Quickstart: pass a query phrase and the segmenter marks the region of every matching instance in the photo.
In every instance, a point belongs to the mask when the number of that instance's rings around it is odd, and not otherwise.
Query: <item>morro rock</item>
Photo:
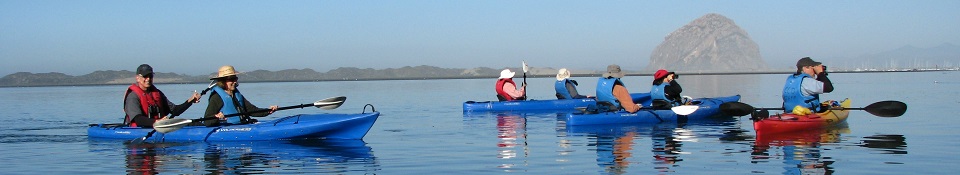
[[[672,71],[695,72],[705,72],[754,71],[767,69],[767,65],[762,59],[757,45],[746,32],[729,19],[721,15],[712,13],[703,16],[667,35],[662,43],[651,53],[650,62],[645,70],[650,71],[661,69],[666,69]]]

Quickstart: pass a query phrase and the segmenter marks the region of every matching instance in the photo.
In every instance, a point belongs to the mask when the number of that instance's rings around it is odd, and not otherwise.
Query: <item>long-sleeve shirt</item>
[[[525,94],[525,88],[523,87],[521,87],[518,91],[517,88],[514,84],[510,83],[504,83],[503,87],[503,91],[507,93],[509,95],[514,98],[519,98],[524,96]]]
[[[622,107],[627,111],[631,113],[634,113],[638,111],[641,107],[633,102],[633,100],[630,94],[624,86],[617,84],[618,85],[614,85],[612,94],[613,93],[614,97],[618,100],[621,106]]]
[[[209,104],[205,112],[204,117],[211,117],[219,113],[221,108],[223,107],[224,103],[220,95],[214,91],[211,94],[208,100]],[[246,111],[250,111],[263,110],[249,102],[245,97],[243,102],[244,110],[237,110],[242,113]],[[217,124],[218,120],[212,119],[203,121],[204,124],[208,126],[213,126]],[[256,117],[262,117],[266,116],[270,114],[269,112],[262,112],[258,113],[253,113],[248,116]],[[236,101],[237,99],[231,95],[232,101]]]

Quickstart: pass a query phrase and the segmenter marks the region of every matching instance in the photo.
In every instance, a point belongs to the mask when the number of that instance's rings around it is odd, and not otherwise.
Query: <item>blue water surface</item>
[[[464,113],[461,106],[464,101],[496,100],[492,79],[250,83],[241,83],[240,88],[248,99],[258,106],[278,105],[285,106],[311,102],[333,96],[348,96],[346,103],[335,111],[310,108],[279,111],[260,121],[304,113],[361,113],[365,104],[372,104],[383,114],[363,140],[342,141],[320,140],[166,143],[129,144],[121,140],[89,139],[85,129],[92,123],[116,123],[122,120],[122,98],[126,85],[99,86],[23,87],[0,88],[0,166],[0,174],[113,174],[136,173],[187,174],[506,174],[861,174],[950,174],[958,172],[960,131],[956,125],[960,119],[960,71],[937,72],[853,73],[834,73],[830,75],[837,89],[832,93],[821,96],[826,99],[853,99],[853,107],[861,107],[877,101],[896,100],[906,102],[910,109],[901,117],[881,118],[862,111],[852,111],[846,125],[777,137],[757,137],[748,117],[731,117],[683,123],[565,126],[562,112],[510,112]],[[699,97],[742,95],[741,101],[759,107],[776,107],[780,105],[780,92],[786,75],[684,75],[679,81],[684,88],[684,95]],[[528,78],[528,95],[533,99],[554,99],[553,78]],[[183,101],[195,90],[202,90],[207,84],[159,84],[160,88],[174,101]],[[625,84],[631,92],[649,91],[651,78],[647,76],[624,77]],[[593,95],[596,77],[573,77],[581,83],[580,92]],[[195,105],[180,118],[199,118],[206,106],[205,96],[202,102]]]

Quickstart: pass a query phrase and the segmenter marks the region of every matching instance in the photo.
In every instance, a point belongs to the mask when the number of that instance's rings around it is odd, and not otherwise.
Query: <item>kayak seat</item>
[[[557,99],[565,99],[565,97],[559,93],[554,94],[556,95]]]
[[[618,111],[620,110],[620,106],[616,106],[609,102],[603,101],[598,101],[597,103],[597,107],[599,111],[607,112],[612,111]]]
[[[507,99],[501,95],[499,94],[496,95],[499,101],[507,101]]]

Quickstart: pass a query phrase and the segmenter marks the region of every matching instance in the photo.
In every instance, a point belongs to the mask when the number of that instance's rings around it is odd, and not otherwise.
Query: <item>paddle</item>
[[[678,115],[687,115],[691,114],[699,109],[699,106],[695,105],[680,105],[682,106],[678,106],[672,107],[669,109]],[[576,109],[582,112],[587,112],[587,107],[578,107]],[[642,110],[655,110],[654,108],[648,107],[643,107],[639,109]]]
[[[201,97],[207,93],[208,91],[212,89],[212,87],[216,86],[216,80],[213,80],[208,86],[207,88],[201,91],[200,95]],[[140,139],[138,139],[133,142],[138,143],[139,143],[144,141],[153,135],[158,130],[154,129],[145,136]],[[169,116],[169,119],[171,119],[177,116],[178,115],[173,115]],[[155,122],[155,126],[156,124],[158,122]]]
[[[526,73],[528,72],[529,68],[525,61],[522,61],[523,78],[523,85],[526,85]],[[524,86],[525,94],[524,92],[524,97],[526,97],[526,90]],[[526,100],[526,98],[523,99]]]
[[[155,122],[154,127],[155,131],[158,131],[162,133],[167,133],[176,131],[193,122],[194,121],[200,121],[214,119],[218,118],[214,116],[207,116],[207,117],[195,119],[166,119]],[[319,108],[327,110],[335,109],[342,105],[346,99],[343,95],[338,97],[332,97],[311,103],[289,106],[277,108],[276,111],[298,108],[301,108],[313,106]],[[250,111],[248,112],[226,115],[223,117],[231,117],[243,115],[247,115],[255,113],[268,112],[271,110],[269,109],[261,109],[263,110]]]
[[[842,108],[842,110],[864,110],[869,113],[879,117],[898,117],[904,114],[907,109],[907,105],[905,103],[898,101],[881,101],[869,105],[865,107],[861,108]],[[755,108],[747,104],[739,102],[729,102],[720,105],[720,110],[724,113],[728,115],[735,116],[742,116],[750,114],[754,111],[761,110],[784,110],[781,108]]]

